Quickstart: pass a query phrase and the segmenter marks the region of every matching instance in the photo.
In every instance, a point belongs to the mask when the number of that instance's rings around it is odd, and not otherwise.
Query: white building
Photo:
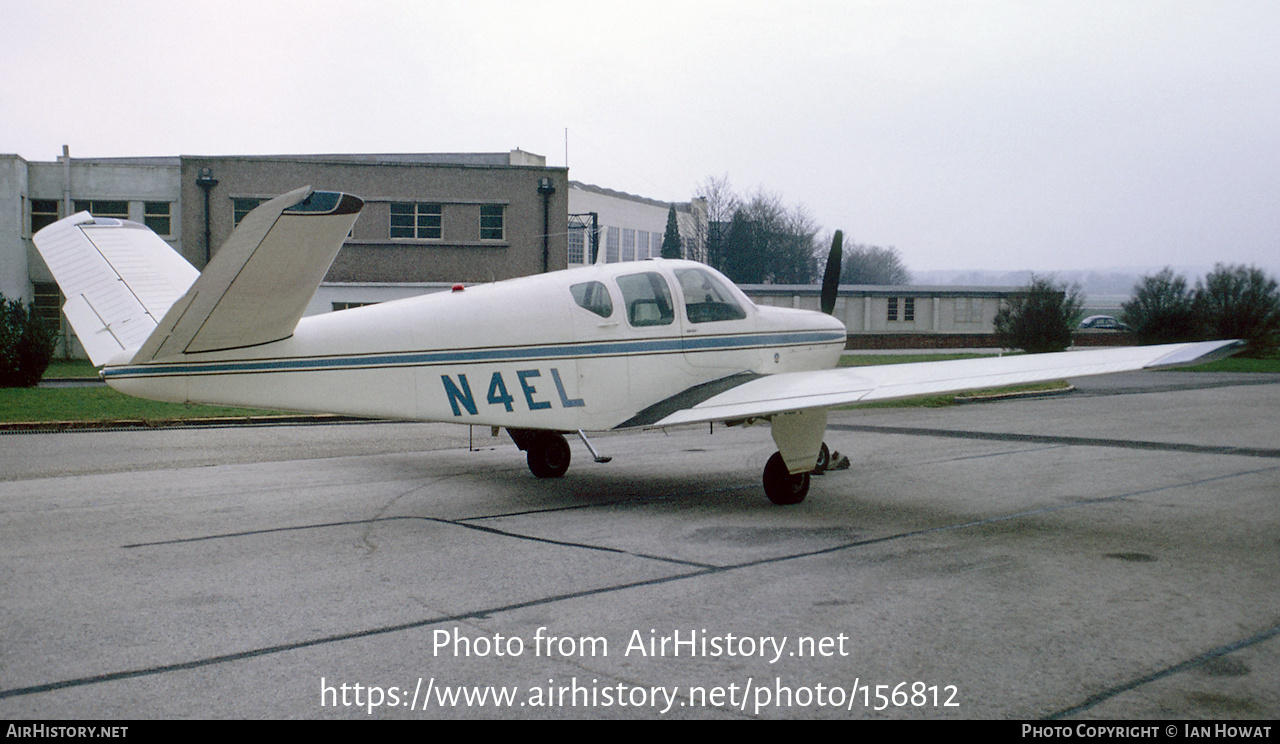
[[[575,181],[569,181],[569,266],[590,264],[593,247],[593,228],[598,236],[598,247],[608,263],[636,260],[660,256],[670,209],[673,204]],[[695,243],[698,202],[674,203],[679,231],[686,248],[685,257],[694,258],[688,247]]]

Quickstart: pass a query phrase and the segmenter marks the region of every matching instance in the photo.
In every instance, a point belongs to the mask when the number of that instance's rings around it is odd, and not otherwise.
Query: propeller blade
[[[824,275],[821,293],[821,311],[827,314],[832,314],[834,310],[839,286],[842,264],[842,231],[836,230],[834,236]]]

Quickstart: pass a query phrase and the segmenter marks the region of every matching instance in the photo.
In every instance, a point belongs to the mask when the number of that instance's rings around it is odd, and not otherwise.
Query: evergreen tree
[[[683,257],[683,242],[679,233],[676,211],[674,205],[670,205],[667,222],[661,249],[661,258],[678,259]]]
[[[1248,344],[1243,354],[1249,356],[1265,356],[1280,346],[1280,297],[1276,280],[1266,275],[1261,268],[1238,265],[1216,264],[1214,270],[1201,281],[1197,282],[1195,302],[1197,313],[1205,324],[1208,335],[1216,339],[1244,339]]]
[[[9,300],[0,295],[0,387],[33,387],[38,383],[51,361],[56,342],[32,307],[15,300]]]
[[[1131,299],[1122,305],[1121,320],[1132,328],[1140,343],[1148,344],[1192,341],[1199,337],[1200,329],[1194,306],[1194,295],[1189,289],[1184,277],[1175,274],[1167,267],[1153,276],[1145,276],[1133,288]]]
[[[1033,276],[1030,284],[998,311],[994,320],[996,338],[1002,347],[1022,349],[1030,353],[1062,351],[1072,344],[1072,333],[1079,318],[1083,302],[1078,286],[1058,285],[1049,279]]]

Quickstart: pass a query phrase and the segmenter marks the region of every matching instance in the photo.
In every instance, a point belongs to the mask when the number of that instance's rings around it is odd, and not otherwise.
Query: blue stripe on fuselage
[[[107,367],[102,372],[104,378],[118,378],[193,375],[245,374],[453,364],[517,362],[531,360],[660,354],[838,343],[845,343],[845,334],[840,331],[789,331],[697,337],[677,337],[527,346],[380,353],[307,357],[180,363],[153,363],[135,366]]]

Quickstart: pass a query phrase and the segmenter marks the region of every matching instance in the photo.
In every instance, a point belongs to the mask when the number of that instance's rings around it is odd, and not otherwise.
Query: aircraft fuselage
[[[594,430],[651,423],[636,414],[690,388],[734,375],[763,375],[834,367],[846,340],[843,323],[821,313],[755,305],[724,277],[703,265],[686,261],[653,260],[585,267],[302,318],[291,338],[258,346],[185,355],[180,362],[108,365],[102,375],[120,392],[151,399],[563,431]]]

